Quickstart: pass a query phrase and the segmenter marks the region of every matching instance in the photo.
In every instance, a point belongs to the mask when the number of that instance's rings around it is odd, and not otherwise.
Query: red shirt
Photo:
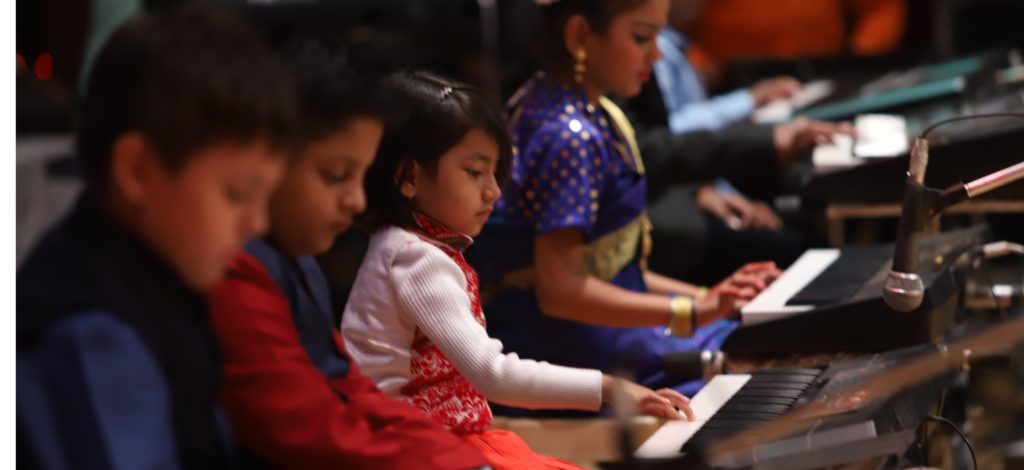
[[[250,254],[241,254],[230,264],[228,278],[210,293],[212,322],[221,343],[225,363],[222,401],[236,438],[242,445],[278,466],[293,468],[418,468],[465,469],[489,465],[483,456],[470,444],[442,428],[418,409],[382,394],[371,381],[361,374],[351,359],[349,373],[342,377],[327,377],[310,360],[300,341],[285,294],[262,265]],[[331,334],[343,353],[345,347],[336,329]]]

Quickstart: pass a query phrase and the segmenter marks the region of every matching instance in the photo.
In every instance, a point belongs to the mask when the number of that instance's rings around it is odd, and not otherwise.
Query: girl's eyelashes
[[[348,178],[349,171],[345,170],[325,170],[321,172],[321,176],[327,184],[339,184],[345,182]]]
[[[233,185],[229,185],[224,188],[226,198],[232,203],[238,205],[244,205],[250,202],[254,197],[253,191],[242,189]]]
[[[345,178],[343,174],[337,173],[333,173],[329,172],[323,174],[323,179],[329,184],[337,184],[343,182]]]
[[[653,36],[649,35],[645,35],[633,33],[633,37],[634,41],[639,45],[644,45],[652,40]]]
[[[465,170],[468,174],[474,178],[478,178],[482,176],[483,172],[478,170],[466,168]]]

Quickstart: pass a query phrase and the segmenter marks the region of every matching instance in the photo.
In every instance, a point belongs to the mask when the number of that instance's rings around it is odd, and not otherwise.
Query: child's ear
[[[401,194],[408,199],[412,199],[416,193],[416,185],[420,167],[413,159],[404,159],[400,165],[395,176],[396,183],[399,187]]]
[[[153,172],[160,163],[155,153],[144,136],[137,132],[130,132],[120,136],[114,143],[111,149],[110,169],[111,183],[117,191],[131,203],[138,203],[145,199],[149,180]]]
[[[563,33],[564,46],[568,52],[570,57],[574,57],[581,50],[586,50],[588,45],[588,40],[590,36],[590,26],[588,22],[582,15],[577,14],[571,16],[566,22]]]

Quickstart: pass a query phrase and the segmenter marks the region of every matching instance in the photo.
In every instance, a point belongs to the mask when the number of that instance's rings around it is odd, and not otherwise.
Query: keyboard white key
[[[785,317],[793,314],[811,310],[814,306],[803,306],[797,305],[787,306],[786,302],[811,282],[840,256],[841,250],[837,249],[809,249],[799,258],[777,279],[741,310],[743,325],[749,325]]]
[[[695,395],[691,401],[691,405],[696,419],[692,421],[671,421],[667,422],[638,448],[635,454],[638,458],[662,458],[680,455],[681,448],[706,422],[750,380],[751,375],[717,375]]]
[[[812,157],[815,173],[825,173],[862,164],[868,158],[887,158],[904,154],[910,149],[905,118],[897,115],[877,114],[865,114],[855,117],[854,128],[858,136],[855,141],[850,135],[836,134],[832,136],[832,143],[815,147]]]
[[[791,118],[794,111],[808,106],[830,95],[834,89],[834,83],[830,80],[815,80],[802,85],[801,90],[788,99],[774,101],[759,108],[752,114],[752,120],[756,123],[766,124],[783,122]]]
[[[826,414],[813,419],[803,431],[784,439],[762,443],[751,448],[740,449],[735,452],[714,457],[712,462],[715,467],[736,468],[762,464],[767,468],[793,468],[800,465],[801,456],[813,451],[828,448],[840,450],[852,443],[861,442],[879,436],[872,419],[859,420],[837,427],[821,429],[820,425],[832,415]],[[638,448],[634,455],[638,458],[668,458],[682,456],[682,447],[728,402],[750,381],[751,375],[720,375],[713,378],[690,402],[696,416],[694,421],[671,421],[664,424]],[[840,459],[826,460],[829,464],[847,461]],[[900,443],[904,449],[909,442]],[[913,430],[908,433],[913,441]]]
[[[905,118],[897,115],[877,114],[858,115],[855,121],[855,128],[858,134],[857,140],[853,150],[854,154],[861,158],[886,158],[901,155],[909,151],[909,141]]]

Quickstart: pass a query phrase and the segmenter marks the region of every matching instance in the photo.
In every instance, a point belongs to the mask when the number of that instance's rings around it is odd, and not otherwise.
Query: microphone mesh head
[[[917,274],[891,271],[885,281],[882,294],[883,299],[888,306],[895,311],[904,312],[909,312],[915,310],[922,304],[924,297],[924,289],[923,282]]]

